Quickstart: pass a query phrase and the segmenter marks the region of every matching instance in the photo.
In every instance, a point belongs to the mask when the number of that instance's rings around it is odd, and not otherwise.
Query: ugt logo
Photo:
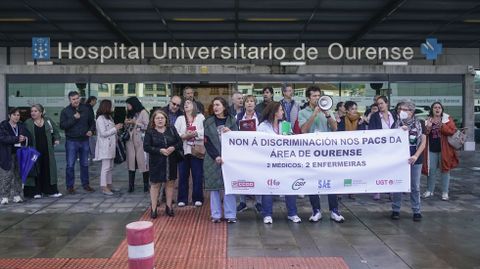
[[[50,38],[48,37],[33,37],[32,40],[32,58],[35,60],[49,60],[50,58]]]
[[[421,53],[426,56],[427,61],[428,60],[436,60],[438,56],[438,55],[442,54],[442,47],[443,47],[441,43],[438,43],[436,38],[427,38],[425,43],[421,43]]]

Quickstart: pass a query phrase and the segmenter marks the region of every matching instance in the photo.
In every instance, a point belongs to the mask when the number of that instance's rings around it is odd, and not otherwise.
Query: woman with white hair
[[[414,113],[415,109],[415,104],[410,101],[404,101],[399,103],[398,107],[399,115],[399,119],[395,123],[395,128],[401,128],[406,131],[408,131],[410,147],[410,157],[407,162],[411,165],[410,173],[411,171],[411,189],[410,198],[413,214],[413,221],[421,221],[422,217],[420,210],[421,203],[420,196],[420,182],[423,160],[423,153],[426,143],[425,128],[423,124],[416,118]],[[402,197],[402,193],[393,193],[392,211],[391,218],[397,221],[400,217],[400,212]]]

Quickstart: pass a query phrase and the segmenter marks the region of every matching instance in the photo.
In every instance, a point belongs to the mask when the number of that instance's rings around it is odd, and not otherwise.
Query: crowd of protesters
[[[198,207],[204,206],[204,191],[209,191],[212,222],[217,223],[225,220],[229,223],[237,222],[237,213],[249,209],[247,196],[241,195],[232,195],[223,195],[224,185],[222,172],[221,137],[224,132],[244,130],[240,123],[251,120],[254,130],[278,135],[282,134],[279,126],[282,121],[289,121],[292,135],[304,133],[367,130],[401,128],[409,133],[410,157],[407,161],[411,166],[411,186],[410,199],[414,221],[421,221],[420,179],[422,172],[427,176],[427,188],[421,197],[429,198],[434,195],[436,175],[440,174],[442,181],[441,200],[449,200],[450,170],[458,165],[457,151],[448,143],[448,138],[457,131],[453,118],[444,112],[444,106],[439,102],[432,103],[428,118],[424,122],[415,116],[415,104],[407,100],[399,102],[394,110],[389,109],[389,101],[386,96],[374,96],[374,102],[363,115],[358,112],[358,104],[353,101],[338,102],[334,113],[323,109],[317,104],[324,92],[316,85],[306,88],[306,103],[303,107],[293,99],[293,85],[283,84],[282,89],[283,99],[278,102],[274,101],[274,89],[266,86],[263,90],[263,101],[257,104],[256,98],[251,95],[244,96],[239,92],[234,92],[231,97],[231,106],[223,97],[214,97],[206,112],[203,104],[194,98],[196,92],[190,87],[184,88],[183,97],[172,95],[166,107],[148,112],[137,97],[131,97],[126,100],[127,113],[124,122],[115,124],[113,118],[114,105],[108,98],[101,101],[95,114],[96,98],[89,98],[88,104],[81,103],[79,93],[73,91],[68,94],[70,104],[61,111],[59,126],[46,115],[43,106],[39,104],[32,105],[29,119],[21,124],[19,108],[11,108],[7,119],[0,123],[0,194],[1,204],[22,202],[25,197],[39,199],[46,196],[56,198],[63,196],[57,186],[57,170],[54,149],[60,142],[59,127],[65,134],[66,174],[66,194],[75,194],[75,161],[79,158],[81,187],[88,192],[94,192],[89,180],[89,155],[95,161],[101,162],[100,185],[102,194],[110,196],[121,189],[113,187],[112,172],[118,153],[118,142],[125,146],[128,174],[128,193],[135,192],[135,176],[137,169],[143,176],[143,191],[150,194],[151,201],[150,218],[158,218],[159,194],[165,193],[165,215],[173,217],[175,195],[177,208],[192,205]],[[22,184],[16,151],[25,146],[34,147],[40,154],[25,180]],[[264,224],[274,223],[272,216],[274,195],[256,195],[253,206],[262,215]],[[340,211],[337,194],[328,194],[330,219],[338,223],[346,221]],[[296,195],[285,195],[287,219],[295,223],[303,221],[297,216]],[[323,218],[319,195],[309,195],[312,212],[309,221],[316,222]],[[392,202],[391,219],[400,219],[401,193],[388,194]],[[373,196],[374,200],[381,199],[378,193]],[[349,198],[356,199],[352,193]]]

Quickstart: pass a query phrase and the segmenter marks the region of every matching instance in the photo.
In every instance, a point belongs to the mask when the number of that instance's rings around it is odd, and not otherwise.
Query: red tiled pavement
[[[249,268],[253,269],[270,268],[274,269],[315,268],[343,269],[348,267],[342,257],[239,257],[227,258],[227,223],[214,224],[210,222],[208,205],[201,208],[188,207],[175,210],[177,215],[173,218],[166,217],[163,210],[159,210],[159,217],[153,221],[155,232],[155,260],[156,268],[169,269],[183,268],[187,269],[221,268]],[[127,254],[127,243],[124,239],[111,258],[95,258],[89,259],[67,258],[0,259],[0,269],[28,269],[33,268],[50,269],[99,268],[128,269]],[[148,211],[142,216],[141,220],[151,221]]]

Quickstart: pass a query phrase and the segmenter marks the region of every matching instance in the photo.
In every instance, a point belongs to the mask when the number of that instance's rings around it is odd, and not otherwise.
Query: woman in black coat
[[[386,96],[381,96],[377,98],[377,104],[379,111],[374,113],[371,115],[368,127],[369,130],[388,129],[395,128],[397,119],[397,114],[389,111],[389,102]],[[376,193],[372,196],[374,200],[380,200],[381,196],[380,193]]]
[[[13,202],[18,203],[23,201],[22,197],[22,184],[19,175],[16,153],[17,149],[21,146],[21,143],[25,142],[29,136],[28,132],[20,122],[20,113],[18,108],[12,108],[8,113],[9,120],[5,120],[0,123],[0,197],[1,199],[0,204],[6,204],[9,202],[9,198],[13,198]]]
[[[175,184],[177,177],[177,166],[180,156],[183,156],[183,143],[174,126],[169,126],[168,116],[161,110],[156,110],[153,114],[146,132],[143,145],[145,152],[149,153],[150,181],[151,186],[150,190],[151,204],[151,218],[157,218],[157,201],[161,183],[165,183],[166,187],[166,214],[172,218],[174,214],[172,207],[173,195]]]

